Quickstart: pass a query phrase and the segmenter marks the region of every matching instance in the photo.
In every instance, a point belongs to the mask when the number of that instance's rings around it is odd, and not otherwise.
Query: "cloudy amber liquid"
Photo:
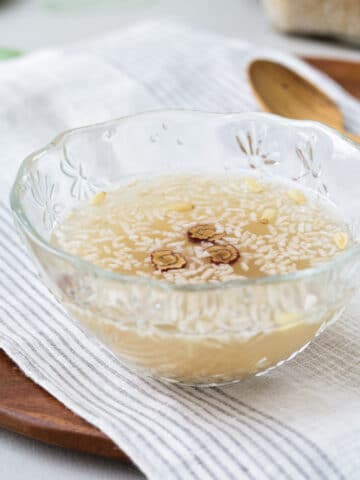
[[[71,212],[54,231],[52,240],[55,245],[100,267],[123,274],[147,277],[180,285],[216,283],[294,272],[330,259],[344,248],[337,240],[346,228],[335,210],[324,201],[301,192],[293,195],[294,185],[257,179],[249,181],[244,177],[181,175],[138,180],[105,194],[100,202],[93,201]],[[297,305],[287,310],[272,309],[270,305],[265,319],[250,308],[247,319],[232,317],[225,326],[219,321],[221,305],[212,311],[200,310],[197,319],[189,318],[184,300],[179,307],[175,318],[162,319],[158,324],[148,324],[125,326],[121,317],[116,321],[105,319],[98,314],[72,309],[73,314],[120,356],[153,375],[175,381],[194,384],[208,384],[232,381],[266,369],[277,364],[299,350],[310,341],[325,322],[331,318],[333,312],[325,312],[321,318],[304,318]],[[217,243],[234,245],[241,256],[233,264],[214,265],[205,253],[212,241],[191,242],[187,234],[190,227],[200,223],[212,223],[224,235]],[[164,248],[183,254],[187,261],[186,268],[162,271],[151,262],[151,252]],[[233,297],[234,310],[241,294],[223,290],[227,303]],[[243,322],[253,327],[253,333],[242,333]],[[269,219],[263,214],[270,211]]]

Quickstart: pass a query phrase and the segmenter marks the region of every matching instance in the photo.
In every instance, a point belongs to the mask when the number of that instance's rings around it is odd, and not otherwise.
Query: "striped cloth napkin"
[[[14,230],[6,199],[11,181],[22,157],[33,149],[37,148],[63,129],[143,110],[158,108],[189,108],[213,111],[241,111],[259,109],[246,82],[246,64],[256,56],[275,58],[288,64],[322,86],[342,107],[348,128],[360,132],[360,105],[331,81],[294,58],[233,40],[201,33],[171,24],[146,23],[70,49],[38,52],[0,65],[0,157],[2,202],[0,206],[0,345],[27,375],[75,412],[105,432],[151,480],[270,480],[358,480],[360,468],[360,297],[356,298],[341,319],[296,359],[266,375],[228,387],[211,389],[183,388],[139,377],[121,363],[68,316],[39,281],[32,264]]]

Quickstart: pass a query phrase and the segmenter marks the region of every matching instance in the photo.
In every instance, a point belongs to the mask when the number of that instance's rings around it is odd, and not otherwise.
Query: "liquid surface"
[[[115,272],[157,278],[180,284],[187,283],[216,282],[240,278],[249,278],[290,272],[309,267],[328,260],[349,245],[345,226],[332,206],[323,200],[312,197],[288,184],[271,182],[250,177],[240,177],[187,175],[189,176],[158,177],[148,180],[139,180],[107,193],[100,193],[87,204],[71,212],[53,232],[52,242],[63,250],[81,257],[98,266]],[[207,228],[208,237],[192,239],[191,230],[203,232]],[[173,265],[169,256],[175,256]]]

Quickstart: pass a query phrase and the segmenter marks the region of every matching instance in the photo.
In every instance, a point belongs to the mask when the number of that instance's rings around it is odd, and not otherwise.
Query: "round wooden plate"
[[[74,414],[43,389],[26,377],[1,349],[0,352],[0,426],[29,437],[54,445],[103,456],[129,461],[125,454],[115,446],[113,442],[100,431],[79,417]]]
[[[129,461],[125,454],[115,446],[113,442],[100,431],[74,414],[40,387],[27,378],[5,354],[0,349],[0,427],[14,431],[25,436],[58,446],[107,457],[117,458],[125,461]],[[339,61],[324,59],[305,59],[312,65],[326,72],[353,94],[360,98],[360,63]]]

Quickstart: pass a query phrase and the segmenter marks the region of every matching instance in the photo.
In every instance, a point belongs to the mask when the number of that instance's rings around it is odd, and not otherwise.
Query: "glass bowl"
[[[65,132],[43,149],[29,156],[22,164],[11,193],[11,205],[14,217],[44,282],[70,314],[79,321],[123,361],[145,374],[169,381],[192,385],[215,385],[237,381],[250,375],[263,373],[291,358],[300,351],[328,325],[337,318],[360,284],[359,212],[360,204],[357,180],[360,176],[360,147],[328,127],[314,122],[292,121],[268,114],[219,114],[179,111],[158,111],[133,116]],[[334,201],[344,216],[353,236],[353,245],[330,261],[316,267],[291,273],[248,280],[241,279],[215,284],[181,285],[106,271],[54,247],[49,242],[52,229],[65,213],[79,205],[98,191],[109,189],[137,175],[191,171],[224,171],[229,174],[252,172],[290,179]]]

